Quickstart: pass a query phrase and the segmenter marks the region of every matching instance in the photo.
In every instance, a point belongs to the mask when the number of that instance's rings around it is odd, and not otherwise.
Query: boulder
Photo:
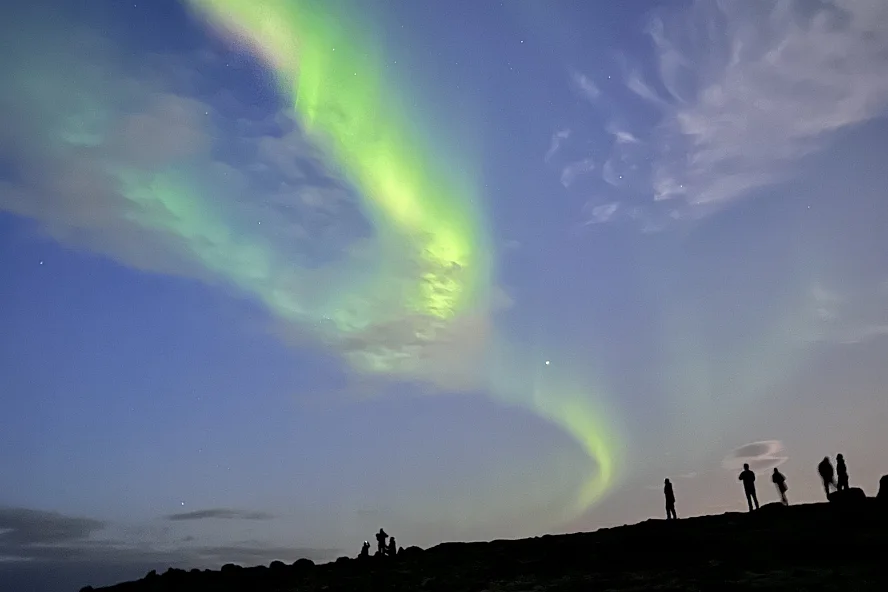
[[[831,503],[845,507],[861,506],[866,503],[866,496],[862,489],[857,487],[855,487],[840,491],[835,491],[829,494],[829,501]]]

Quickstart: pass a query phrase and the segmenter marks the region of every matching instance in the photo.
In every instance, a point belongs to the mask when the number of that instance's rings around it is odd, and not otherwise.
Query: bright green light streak
[[[302,0],[189,0],[193,5],[234,33],[273,64],[284,92],[293,98],[296,109],[305,128],[325,140],[333,156],[362,193],[377,228],[389,228],[412,239],[424,264],[420,282],[408,297],[412,310],[447,320],[466,307],[482,287],[486,267],[481,246],[480,222],[467,183],[454,183],[460,172],[435,170],[429,157],[431,153],[412,130],[404,108],[396,104],[383,76],[384,65],[371,43],[344,19],[329,12],[329,5]],[[600,498],[614,480],[614,452],[608,445],[610,431],[598,410],[579,392],[535,388],[530,399],[515,395],[527,389],[497,391],[502,399],[525,406],[567,430],[597,464],[596,472],[585,481],[571,515],[579,514]]]
[[[192,4],[245,39],[273,64],[284,92],[292,98],[296,110],[308,132],[324,140],[333,158],[360,191],[377,228],[389,228],[411,240],[422,266],[420,279],[405,297],[411,311],[447,320],[482,298],[487,270],[480,218],[470,182],[458,182],[463,170],[442,170],[431,157],[433,153],[415,130],[405,109],[395,102],[395,95],[384,76],[385,65],[374,45],[342,16],[332,13],[330,4],[299,0],[190,0]]]

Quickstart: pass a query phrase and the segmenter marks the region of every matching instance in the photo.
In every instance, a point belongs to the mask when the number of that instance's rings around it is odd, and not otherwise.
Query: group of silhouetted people
[[[379,531],[376,535],[377,545],[376,556],[382,557],[385,556],[389,556],[394,557],[397,553],[397,547],[395,538],[388,535],[381,527]],[[364,541],[359,557],[364,558],[369,557],[370,545],[369,541]],[[388,539],[388,543],[386,543],[386,539]]]
[[[842,454],[837,454],[835,469],[827,456],[818,465],[818,472],[823,483],[824,490],[828,500],[831,490],[840,491],[849,489],[849,478],[846,464]],[[750,512],[759,508],[755,485],[756,475],[745,463],[742,470],[737,479],[743,483],[745,496]],[[787,507],[789,503],[786,493],[788,489],[786,477],[775,467],[772,473],[771,480],[774,484],[779,494],[781,503]],[[667,477],[664,485],[667,519],[677,519],[675,507],[675,496],[672,484]]]

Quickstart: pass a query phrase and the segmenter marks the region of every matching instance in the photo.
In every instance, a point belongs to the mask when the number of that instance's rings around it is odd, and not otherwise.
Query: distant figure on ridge
[[[777,467],[775,467],[772,476],[772,481],[775,485],[779,493],[782,505],[788,506],[789,504],[786,494],[788,487],[786,484],[786,479],[784,475],[780,473]]]
[[[743,482],[746,499],[749,507],[749,511],[752,512],[754,508],[757,509],[759,508],[755,487],[755,474],[750,469],[748,464],[744,464],[744,469],[737,479]]]
[[[664,487],[664,492],[666,504],[667,520],[672,519],[677,519],[677,516],[675,508],[675,498],[673,488],[670,480],[666,477]]]
[[[836,466],[837,482],[836,489],[840,491],[849,489],[849,478],[845,461],[842,454],[838,454],[836,458],[837,460]]]
[[[359,557],[364,558],[369,557],[370,544],[368,541],[364,541],[361,550]]]
[[[828,457],[825,457],[818,465],[818,472],[822,480],[827,499],[829,499],[830,489],[835,488],[834,469]]]
[[[385,554],[386,550],[386,539],[389,537],[381,527],[379,531],[376,535],[376,538],[378,543],[378,547],[377,554],[381,556]]]
[[[397,548],[396,544],[395,539],[394,537],[391,537],[389,541],[388,548],[388,552],[387,552],[389,556],[394,557],[397,553]]]

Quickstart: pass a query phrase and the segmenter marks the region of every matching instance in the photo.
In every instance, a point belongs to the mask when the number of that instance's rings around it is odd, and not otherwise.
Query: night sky
[[[586,530],[663,516],[662,479],[673,479],[679,517],[746,509],[737,473],[745,461],[758,471],[761,501],[778,499],[767,475],[775,465],[787,476],[792,503],[823,499],[815,465],[825,455],[845,454],[852,482],[874,496],[879,476],[888,472],[888,233],[888,5],[882,0],[687,2],[330,0],[38,0],[0,9],[0,589],[69,590],[143,576],[146,570],[350,557],[382,526],[403,546]]]

